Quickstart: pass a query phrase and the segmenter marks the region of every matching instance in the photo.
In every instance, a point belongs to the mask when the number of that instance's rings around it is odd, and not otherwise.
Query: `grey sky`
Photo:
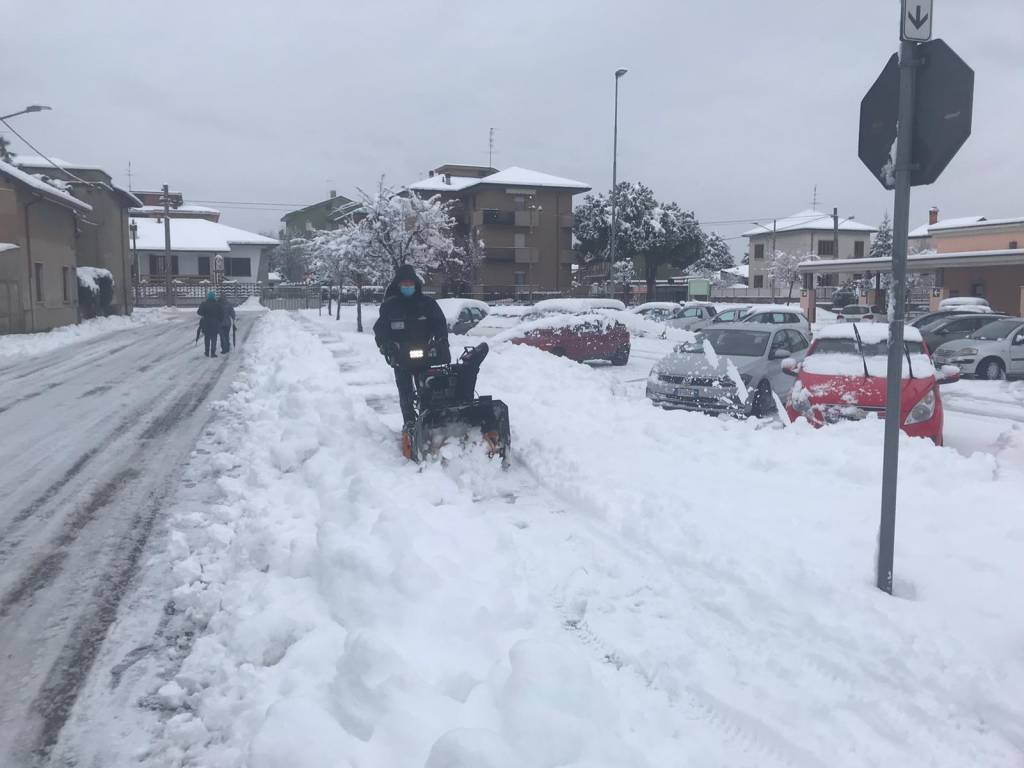
[[[50,104],[55,111],[18,117],[15,127],[47,154],[104,167],[124,184],[130,159],[137,189],[168,183],[193,200],[312,203],[332,189],[347,195],[374,186],[381,173],[393,184],[411,183],[442,162],[487,163],[488,128],[496,127],[496,166],[518,165],[584,181],[603,191],[610,185],[613,70],[628,67],[620,92],[620,179],[645,181],[662,199],[674,199],[704,221],[781,217],[808,207],[816,183],[820,207],[875,224],[893,201],[856,158],[859,101],[897,45],[898,0],[781,0],[588,2],[584,0],[403,2],[183,0],[169,5],[115,0],[11,0],[3,12],[0,46],[4,112],[32,103]],[[936,0],[935,29],[976,71],[974,130],[971,139],[935,186],[914,189],[912,226],[924,222],[929,205],[939,204],[943,216],[1024,214],[1023,148],[1024,4],[1019,0]],[[259,231],[275,230],[282,211],[223,207],[223,222]],[[729,237],[750,226],[708,225]],[[732,240],[734,253],[741,254],[746,241]]]

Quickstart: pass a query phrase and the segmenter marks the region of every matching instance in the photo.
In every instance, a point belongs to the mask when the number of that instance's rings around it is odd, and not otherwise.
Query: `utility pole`
[[[832,216],[833,220],[833,259],[839,259],[839,225],[838,208],[834,207]]]
[[[173,306],[173,302],[171,281],[171,237],[169,213],[170,205],[169,188],[165,183],[162,187],[162,196],[161,201],[164,207],[164,230],[165,240],[164,255],[163,259],[164,263],[164,270],[166,281],[166,289],[165,298],[167,306]]]
[[[489,155],[488,166],[493,168],[494,140],[494,136],[495,130],[492,126],[489,130]]]
[[[916,43],[902,40],[900,48],[899,106],[898,133],[896,142],[891,305],[888,309],[889,318],[888,364],[882,486],[882,497],[877,569],[877,588],[892,594],[899,443],[901,424],[901,399],[904,344],[905,288],[912,162],[915,111]]]
[[[619,79],[627,73],[627,69],[620,69],[615,72],[614,118],[613,125],[613,171],[611,201],[611,225],[609,251],[608,285],[610,298],[614,298],[614,289],[612,283],[612,272],[616,257],[617,237],[617,136]],[[654,297],[647,297],[648,302]]]

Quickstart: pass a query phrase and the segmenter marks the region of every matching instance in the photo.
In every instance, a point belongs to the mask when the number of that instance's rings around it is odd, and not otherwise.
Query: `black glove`
[[[396,367],[400,350],[400,348],[397,342],[393,342],[380,345],[379,349],[388,365],[392,367]]]

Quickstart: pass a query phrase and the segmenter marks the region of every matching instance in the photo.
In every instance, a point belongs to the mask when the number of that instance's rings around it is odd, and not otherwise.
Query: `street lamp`
[[[609,256],[609,271],[608,275],[609,295],[614,298],[614,292],[612,282],[612,270],[615,262],[617,239],[617,137],[619,79],[627,73],[627,69],[621,68],[614,72],[615,84],[613,143],[613,176],[612,180],[611,209],[612,216],[610,237]]]
[[[49,106],[41,105],[30,105],[19,111],[5,115],[0,116],[0,121],[8,119],[23,114],[44,111],[53,109]]]

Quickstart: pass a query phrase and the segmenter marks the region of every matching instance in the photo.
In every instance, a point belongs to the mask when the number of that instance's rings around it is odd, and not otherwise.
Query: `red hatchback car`
[[[802,363],[791,360],[784,361],[782,369],[798,378],[786,403],[790,419],[805,418],[817,427],[841,421],[885,418],[888,335],[888,324],[874,323],[868,325],[844,324],[827,327],[815,337]],[[938,385],[959,380],[959,374],[948,370],[936,371],[917,328],[907,327],[905,331],[905,350],[900,415],[901,428],[908,436],[929,438],[937,445],[943,444],[943,408]]]
[[[620,301],[593,299],[554,299],[538,302],[530,313],[523,317],[523,331],[520,337],[512,339],[513,343],[531,346],[579,362],[594,360],[608,360],[614,365],[626,365],[629,361],[631,336],[627,327],[613,317],[613,313],[601,310],[624,310],[624,306]]]

